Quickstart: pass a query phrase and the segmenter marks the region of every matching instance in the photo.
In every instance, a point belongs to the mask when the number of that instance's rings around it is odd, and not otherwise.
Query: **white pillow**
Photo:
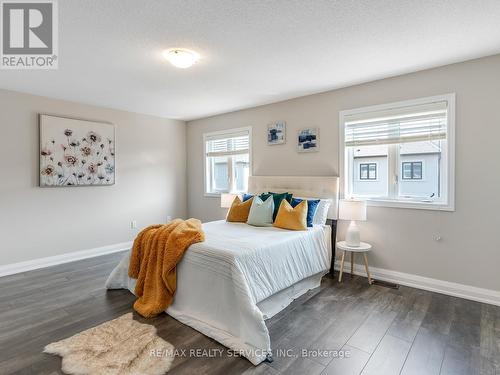
[[[329,208],[332,203],[332,199],[320,199],[316,212],[313,218],[313,225],[318,224],[322,225],[326,224]]]
[[[329,208],[332,203],[332,199],[326,199],[307,197],[296,197],[294,196],[293,198],[305,200],[320,200],[313,218],[313,225],[324,225],[326,224]]]

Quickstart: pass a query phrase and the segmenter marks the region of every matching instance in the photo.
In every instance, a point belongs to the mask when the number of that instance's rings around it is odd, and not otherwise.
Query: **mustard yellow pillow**
[[[248,217],[251,205],[252,205],[253,197],[241,203],[240,197],[236,197],[233,202],[226,217],[226,221],[231,222],[247,222]]]
[[[296,230],[307,230],[307,215],[308,207],[307,202],[305,199],[293,208],[287,200],[282,200],[275,220],[273,226],[285,229]]]

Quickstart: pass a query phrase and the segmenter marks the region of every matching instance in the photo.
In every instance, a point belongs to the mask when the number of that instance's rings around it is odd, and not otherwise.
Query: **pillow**
[[[326,224],[328,213],[330,206],[332,203],[332,199],[326,199],[306,197],[296,197],[296,199],[309,200],[319,200],[318,207],[317,205],[316,211],[313,217],[312,223],[313,225],[317,224],[322,225]]]
[[[264,193],[259,196],[264,200],[271,196],[273,197],[274,203],[273,221],[274,221],[278,212],[281,202],[285,199],[289,202],[291,202],[292,196],[293,195],[287,192],[283,193],[276,193],[270,192],[268,193]]]
[[[318,224],[322,225],[326,224],[329,208],[332,203],[332,199],[320,199],[320,201],[316,210],[316,212],[313,219],[313,224]]]
[[[269,192],[269,194],[276,195],[281,195],[285,194],[286,195],[285,198],[290,204],[292,199],[293,194],[288,192],[280,193]]]
[[[320,200],[309,200],[308,198],[307,203],[308,207],[307,212],[307,227],[312,227],[313,225],[313,219],[317,209],[318,205],[320,202]],[[303,199],[293,198],[291,202],[291,207],[296,207],[299,203],[303,201]]]
[[[280,207],[273,226],[285,229],[296,230],[307,230],[307,214],[308,206],[306,201],[302,201],[293,208],[287,200],[282,200]]]
[[[226,221],[231,222],[246,222],[248,219],[249,213],[252,203],[252,199],[242,202],[239,197],[235,197],[226,217]]]
[[[266,200],[262,200],[259,196],[253,197],[248,217],[247,224],[255,226],[271,226],[273,223],[274,199],[270,195]]]
[[[243,194],[242,201],[244,202],[248,200],[254,196],[251,194],[245,194],[247,193]]]

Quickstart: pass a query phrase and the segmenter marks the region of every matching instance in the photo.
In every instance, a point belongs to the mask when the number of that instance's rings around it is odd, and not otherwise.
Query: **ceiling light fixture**
[[[188,49],[182,48],[172,48],[164,51],[163,54],[164,58],[168,60],[171,64],[179,68],[185,69],[190,67],[200,59],[200,55],[194,51]]]

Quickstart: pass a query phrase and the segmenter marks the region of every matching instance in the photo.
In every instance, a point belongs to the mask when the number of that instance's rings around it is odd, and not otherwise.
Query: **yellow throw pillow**
[[[307,230],[307,215],[308,207],[306,199],[301,202],[294,208],[286,200],[282,200],[275,220],[273,226],[285,229],[296,230]]]
[[[226,221],[231,222],[247,222],[248,217],[251,205],[252,205],[253,197],[249,199],[244,202],[241,202],[240,198],[236,197],[233,202],[226,217]]]

